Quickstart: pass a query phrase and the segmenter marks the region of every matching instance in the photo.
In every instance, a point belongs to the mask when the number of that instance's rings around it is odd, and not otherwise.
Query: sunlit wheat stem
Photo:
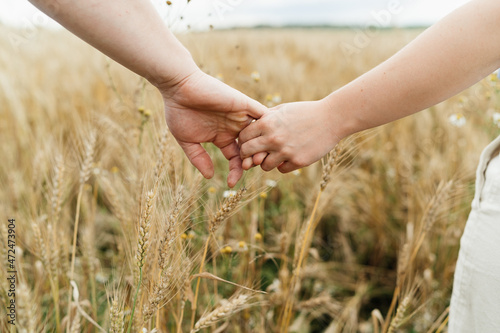
[[[131,331],[138,297],[140,288],[142,283],[143,273],[143,268],[145,261],[146,256],[149,243],[149,232],[151,224],[152,213],[156,196],[156,192],[150,190],[147,195],[145,211],[141,218],[139,228],[139,233],[136,257],[136,263],[139,269],[139,278],[136,289],[133,302],[132,311],[127,332],[128,333]]]
[[[227,219],[236,208],[242,198],[244,193],[247,191],[246,188],[242,188],[235,193],[236,194],[231,195],[224,201],[222,205],[216,213],[212,217],[209,222],[209,234],[206,241],[201,261],[199,274],[203,273],[204,264],[206,257],[211,236],[216,232],[224,220]],[[191,329],[193,329],[196,315],[197,300],[199,292],[200,281],[201,277],[198,277],[195,292],[194,300],[192,306]]]
[[[80,213],[80,209],[83,192],[84,185],[87,181],[90,176],[90,172],[92,163],[94,158],[94,153],[96,140],[96,136],[94,132],[90,132],[88,141],[85,144],[85,149],[84,158],[80,172],[79,189],[77,199],[76,211],[74,228],[72,249],[71,262],[70,276],[69,277],[70,281],[74,280],[74,269],[76,250],[76,246]],[[66,329],[68,332],[70,328],[71,318],[71,293],[68,293],[68,306],[67,311],[68,321]]]
[[[304,239],[301,246],[299,258],[297,266],[294,271],[294,272],[289,288],[289,293],[286,301],[282,319],[281,328],[281,332],[288,333],[288,328],[290,321],[293,307],[294,299],[294,295],[295,285],[300,275],[301,266],[305,255],[305,251],[306,245],[308,241],[309,233],[314,220],[319,201],[323,190],[320,190],[317,195],[316,199],[310,219],[309,219]]]

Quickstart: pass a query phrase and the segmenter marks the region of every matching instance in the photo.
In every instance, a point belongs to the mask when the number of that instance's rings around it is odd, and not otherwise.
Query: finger
[[[253,162],[252,157],[248,157],[243,160],[242,165],[243,170],[247,170],[251,169],[254,165]]]
[[[204,148],[198,143],[193,143],[179,142],[180,146],[184,151],[190,161],[201,173],[205,178],[209,179],[213,177],[214,173],[214,167],[212,161],[210,157]]]
[[[253,99],[248,97],[245,94],[245,96],[247,100],[247,105],[246,110],[249,116],[254,117],[252,118],[258,119],[262,117],[268,110],[269,109],[257,101]]]
[[[242,162],[240,155],[239,147],[236,141],[233,142],[225,146],[220,148],[223,154],[229,162],[229,174],[227,180],[229,187],[234,187],[241,177],[243,173]]]
[[[240,144],[240,145],[250,140],[258,137],[262,135],[263,131],[261,127],[261,124],[257,121],[252,123],[251,123],[242,130],[239,134],[238,140]]]
[[[254,166],[261,165],[265,158],[267,157],[268,153],[266,152],[261,152],[252,156],[252,161]]]
[[[243,174],[242,161],[240,157],[236,156],[230,160],[229,161],[229,174],[227,180],[228,186],[232,189],[241,178]]]
[[[264,160],[261,165],[262,170],[266,171],[270,171],[275,168],[279,166],[284,160],[284,157],[277,153],[273,153],[268,155],[267,156]]]
[[[242,159],[244,159],[252,156],[259,153],[269,151],[269,146],[265,144],[266,140],[264,137],[260,136],[240,145],[240,155]]]
[[[288,173],[296,170],[301,168],[299,166],[291,162],[287,161],[284,161],[279,167],[278,165],[278,170],[282,173]]]

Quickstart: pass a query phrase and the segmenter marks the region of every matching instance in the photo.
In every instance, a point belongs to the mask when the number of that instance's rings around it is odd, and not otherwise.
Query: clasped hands
[[[242,176],[243,171],[258,165],[267,172],[277,167],[280,172],[286,173],[311,164],[318,160],[332,149],[338,141],[336,137],[328,134],[330,130],[329,107],[327,100],[282,104],[270,110],[258,102],[198,69],[179,81],[158,86],[164,100],[167,125],[192,164],[207,178],[211,178],[214,173],[213,162],[201,143],[210,142],[219,148],[229,163],[229,173],[227,181],[229,187],[234,187]]]

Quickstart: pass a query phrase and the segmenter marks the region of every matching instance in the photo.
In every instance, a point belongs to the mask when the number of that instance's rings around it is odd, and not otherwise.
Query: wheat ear
[[[207,255],[208,247],[211,237],[218,229],[222,223],[222,222],[226,220],[236,208],[243,196],[247,189],[243,187],[234,194],[225,199],[223,203],[216,213],[212,217],[209,221],[209,234],[206,241],[202,257],[199,274],[203,273],[204,263]],[[195,292],[194,300],[192,304],[191,330],[193,328],[194,322],[196,315],[196,310],[198,294],[199,293],[200,277],[198,277]]]
[[[223,319],[229,317],[233,313],[241,310],[246,303],[250,300],[248,295],[240,295],[236,297],[227,301],[222,305],[218,307],[213,311],[202,316],[195,325],[191,332],[192,333],[197,332],[202,329],[213,325]]]
[[[147,254],[147,251],[149,243],[149,232],[151,224],[151,220],[156,196],[156,191],[149,191],[147,195],[146,201],[146,205],[142,216],[140,220],[139,229],[139,233],[136,257],[136,263],[139,270],[139,279],[134,297],[132,311],[128,326],[127,333],[131,331],[133,323],[134,314],[135,312],[137,299],[142,282],[143,272],[143,268]]]
[[[80,209],[84,185],[90,177],[91,166],[94,159],[95,146],[96,142],[96,135],[94,131],[90,132],[88,140],[85,143],[85,148],[84,157],[82,165],[80,172],[79,183],[79,189],[77,199],[74,228],[72,249],[71,260],[71,266],[69,279],[73,282],[74,276],[74,269],[76,250],[76,246],[80,213]],[[66,328],[66,332],[70,330],[71,316],[71,293],[68,293],[68,305],[67,312],[68,320]]]

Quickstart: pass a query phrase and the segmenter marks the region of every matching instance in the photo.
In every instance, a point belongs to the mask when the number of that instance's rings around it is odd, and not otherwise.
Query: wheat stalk
[[[300,276],[301,267],[305,257],[306,249],[308,245],[310,234],[314,233],[314,223],[315,216],[321,196],[331,179],[331,172],[338,164],[339,157],[341,156],[343,143],[339,143],[328,155],[325,163],[323,164],[322,179],[320,183],[320,189],[317,195],[310,218],[308,221],[304,236],[299,237],[301,243],[299,245],[300,250],[298,259],[290,285],[288,295],[282,315],[281,328],[281,332],[287,333],[291,318],[294,305],[294,295]]]
[[[53,267],[51,264],[50,257],[48,254],[46,243],[42,234],[38,221],[34,221],[32,224],[34,236],[34,244],[35,252],[39,253],[42,264],[47,270],[49,277],[50,286],[51,286],[52,295],[54,302],[57,330],[59,331],[60,312],[59,305],[59,290],[57,286],[57,282],[55,280],[57,277],[56,273],[52,271]]]
[[[139,292],[142,282],[143,272],[143,268],[147,254],[147,251],[149,243],[149,231],[151,226],[151,222],[152,214],[156,196],[156,191],[149,191],[146,200],[146,204],[143,215],[141,217],[139,227],[139,233],[136,256],[136,264],[139,270],[139,279],[137,285],[133,303],[132,311],[128,326],[127,333],[132,329],[133,320],[138,296]]]
[[[35,332],[37,325],[37,314],[36,314],[33,296],[28,286],[24,281],[19,284],[18,290],[16,294],[19,300],[18,304],[19,310],[18,309],[19,319],[19,325],[25,329],[30,332]]]
[[[154,285],[153,289],[152,294],[149,300],[149,304],[144,305],[143,316],[144,322],[148,321],[159,307],[163,301],[167,299],[169,295],[173,288],[172,284],[173,276],[173,267],[169,267],[162,272],[159,281]]]
[[[212,234],[216,232],[222,223],[224,221],[228,218],[238,205],[247,189],[243,187],[235,193],[231,195],[226,199],[218,210],[212,217],[209,221],[209,232]]]
[[[167,215],[165,222],[165,228],[163,234],[163,236],[160,240],[159,248],[158,265],[162,270],[165,269],[169,252],[168,251],[170,247],[173,243],[177,237],[177,226],[179,222],[178,220],[181,203],[183,199],[182,188],[178,193],[175,200],[173,206],[170,211]]]
[[[96,142],[96,135],[94,131],[90,131],[88,140],[84,144],[85,148],[84,157],[81,169],[80,168],[79,189],[77,200],[76,211],[73,238],[71,258],[71,266],[69,278],[71,282],[74,278],[74,270],[76,250],[76,246],[80,213],[80,209],[84,185],[90,177],[91,166],[94,159],[95,146]],[[67,312],[68,320],[66,329],[68,332],[70,328],[71,318],[71,293],[68,293],[68,305]]]
[[[399,328],[403,320],[411,301],[411,296],[409,295],[405,297],[404,297],[402,301],[399,305],[397,309],[395,317],[392,320],[388,330],[388,333],[392,333],[397,329]]]
[[[199,273],[201,274],[203,272],[204,264],[206,257],[211,236],[215,233],[222,223],[224,221],[228,218],[238,205],[247,189],[243,187],[233,194],[226,198],[221,206],[215,214],[210,218],[208,227],[209,231],[209,234],[206,241],[201,261]],[[192,304],[191,330],[193,328],[194,322],[196,315],[196,310],[198,294],[199,293],[200,277],[198,277],[195,292],[194,300]]]
[[[124,313],[116,299],[113,299],[110,309],[110,333],[123,333],[124,327],[124,319],[123,321]]]
[[[74,317],[70,327],[70,333],[81,333],[81,315],[77,310],[75,317]]]
[[[177,333],[182,333],[182,323],[184,314],[185,304],[188,299],[189,292],[191,292],[190,287],[191,289],[191,279],[189,278],[191,270],[192,262],[187,256],[183,261],[184,267],[182,274],[182,280],[183,282],[180,288],[180,312],[179,319],[177,323]]]
[[[62,197],[63,187],[63,183],[65,170],[63,157],[61,155],[57,155],[56,159],[56,163],[54,169],[54,176],[52,185],[51,206],[51,213],[52,221],[56,226],[59,219],[60,214],[61,210]]]
[[[204,315],[198,320],[191,331],[191,333],[197,332],[202,329],[211,326],[215,324],[221,320],[228,317],[232,314],[236,312],[241,310],[246,303],[250,300],[248,295],[240,295],[236,297],[225,302],[220,306],[211,312]]]

